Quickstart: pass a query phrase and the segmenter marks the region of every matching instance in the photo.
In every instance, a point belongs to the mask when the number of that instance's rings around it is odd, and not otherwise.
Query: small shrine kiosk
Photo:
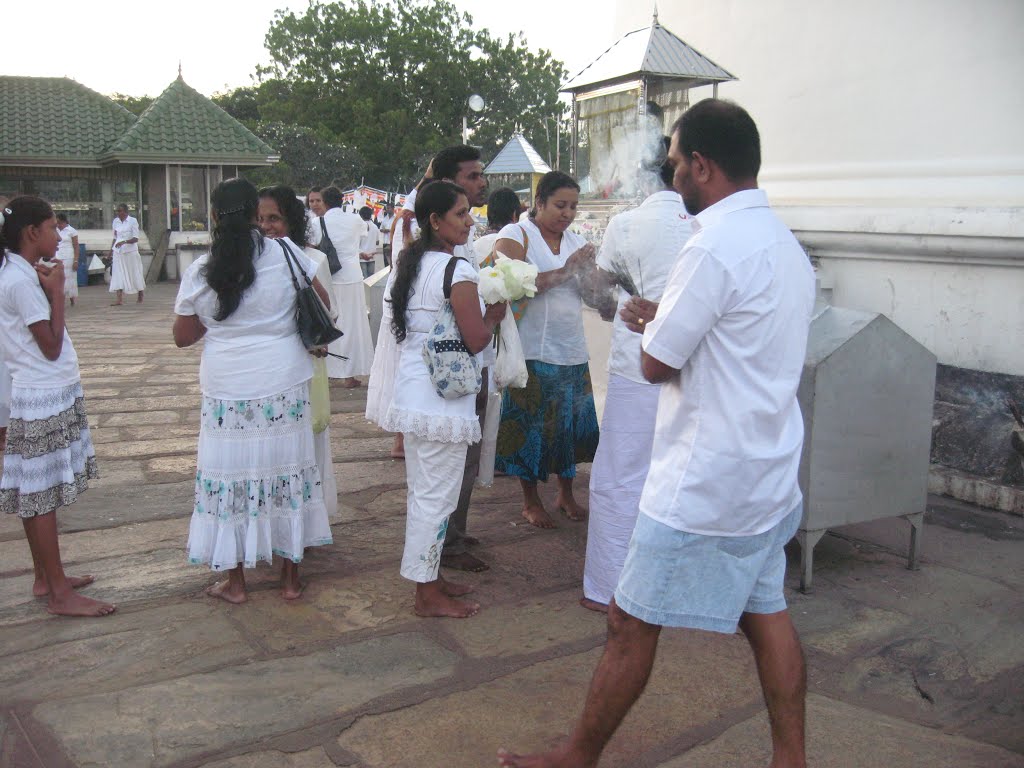
[[[655,12],[651,26],[628,33],[562,86],[561,91],[572,96],[571,150],[570,171],[581,183],[584,193],[610,195],[641,161],[642,145],[650,144],[668,130],[689,105],[689,89],[711,85],[717,98],[719,83],[738,79],[661,25]]]
[[[552,170],[526,138],[517,132],[487,166],[484,171],[485,175],[497,177],[500,185],[508,185],[514,187],[528,183],[530,198],[528,202],[532,206],[538,182],[542,176]]]

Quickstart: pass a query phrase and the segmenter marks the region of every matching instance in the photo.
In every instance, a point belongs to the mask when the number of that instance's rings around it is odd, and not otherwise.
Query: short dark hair
[[[481,153],[477,148],[467,145],[455,145],[443,149],[434,156],[432,163],[432,170],[433,178],[437,180],[454,180],[459,170],[460,163],[475,161],[481,160]]]
[[[364,206],[359,209],[358,213],[360,217],[364,220],[369,221],[373,214],[373,209],[368,206]]]
[[[659,176],[663,184],[668,188],[672,188],[675,168],[667,157],[671,142],[670,137],[663,137],[663,151],[659,156],[661,163],[659,170]]]
[[[343,194],[341,190],[334,186],[328,186],[321,191],[321,195],[326,209],[341,207],[343,202]]]
[[[123,210],[127,212],[131,212],[129,206],[125,203],[121,203],[116,206],[116,210]]]
[[[517,194],[510,187],[502,187],[491,193],[487,202],[488,229],[498,230],[515,220],[515,215],[520,211],[521,202]]]
[[[67,222],[69,221],[68,216],[65,212],[61,211],[55,213],[56,219],[60,221]]]
[[[580,192],[580,185],[569,174],[559,171],[550,171],[541,177],[536,190],[535,196],[537,204],[544,203],[556,192],[562,188],[570,188]]]
[[[694,151],[715,162],[732,182],[756,177],[760,169],[761,157],[759,132],[751,116],[741,107],[732,101],[708,98],[687,109],[675,124],[673,134],[678,133],[680,151],[688,158]]]

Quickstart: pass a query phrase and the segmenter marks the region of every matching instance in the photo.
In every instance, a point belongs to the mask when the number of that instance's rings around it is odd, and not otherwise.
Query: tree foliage
[[[255,134],[272,146],[280,153],[281,159],[275,166],[250,169],[243,174],[257,185],[286,184],[294,188],[297,193],[302,194],[312,186],[324,186],[332,184],[344,189],[357,185],[361,178],[363,161],[357,152],[347,147],[326,141],[307,128],[291,124],[277,123],[258,123],[251,128]]]
[[[139,116],[155,101],[154,97],[146,96],[136,97],[119,93],[114,93],[108,98],[124,107],[137,116]]]
[[[545,158],[553,155],[556,128],[562,122],[564,110],[557,93],[566,71],[547,51],[532,52],[521,35],[498,39],[485,29],[475,29],[470,15],[459,11],[449,0],[388,0],[374,3],[367,0],[345,0],[329,3],[313,0],[305,12],[278,11],[265,38],[272,62],[258,69],[258,86],[225,94],[219,103],[242,120],[301,125],[342,146],[354,148],[364,163],[362,174],[368,183],[388,188],[405,187],[420,174],[430,156],[443,146],[460,141],[463,115],[469,116],[473,143],[482,147],[486,159],[492,157],[517,129],[523,132]],[[482,95],[488,106],[478,115],[468,110],[467,99],[473,92]]]

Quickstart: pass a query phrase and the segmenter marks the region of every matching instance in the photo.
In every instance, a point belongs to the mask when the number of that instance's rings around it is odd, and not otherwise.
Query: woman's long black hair
[[[30,195],[22,195],[14,198],[0,208],[3,213],[4,221],[0,228],[0,263],[4,262],[6,249],[20,254],[22,234],[25,229],[31,226],[37,226],[55,215],[49,203],[41,198]]]
[[[227,319],[239,306],[244,293],[255,282],[256,272],[253,259],[255,246],[262,250],[264,238],[254,224],[258,206],[258,192],[250,181],[240,178],[232,178],[219,183],[210,197],[215,214],[215,222],[210,258],[201,273],[218,296],[218,306],[214,318],[219,321]]]
[[[433,213],[443,218],[456,204],[459,196],[467,194],[463,188],[449,181],[435,181],[424,186],[417,194],[415,205],[415,214],[419,228],[419,236],[402,251],[397,260],[397,270],[390,297],[392,313],[391,329],[398,343],[406,339],[406,312],[423,255],[437,245],[434,231],[430,224],[430,218]]]
[[[306,220],[304,204],[296,197],[295,191],[290,187],[285,185],[276,185],[259,189],[259,199],[267,198],[275,201],[288,227],[288,238],[301,247],[307,246]]]

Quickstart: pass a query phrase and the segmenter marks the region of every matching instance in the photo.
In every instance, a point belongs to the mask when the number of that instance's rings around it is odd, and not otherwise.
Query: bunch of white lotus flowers
[[[517,301],[525,297],[532,298],[537,293],[536,282],[538,271],[537,267],[524,261],[511,259],[499,253],[493,266],[480,268],[479,293],[487,305],[513,301]]]

